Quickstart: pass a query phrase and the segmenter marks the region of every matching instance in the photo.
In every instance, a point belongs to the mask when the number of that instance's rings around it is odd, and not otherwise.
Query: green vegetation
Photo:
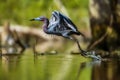
[[[0,0],[0,24],[2,24],[4,20],[8,20],[14,24],[25,25],[27,25],[32,26],[36,24],[37,23],[32,23],[28,22],[29,19],[35,17],[39,17],[37,16],[43,15],[49,17],[51,16],[51,12],[55,10],[56,10],[60,11],[64,13],[64,10],[61,9],[64,8],[66,10],[70,17],[76,25],[80,25],[82,23],[83,23],[82,20],[83,18],[88,17],[88,0],[70,0],[72,1],[66,0]],[[83,26],[85,24],[82,25]]]

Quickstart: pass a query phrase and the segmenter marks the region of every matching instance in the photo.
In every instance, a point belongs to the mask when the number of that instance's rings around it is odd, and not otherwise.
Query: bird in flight
[[[85,36],[80,32],[79,32],[76,26],[70,19],[71,18],[69,18],[61,13],[57,11],[53,11],[52,14],[51,18],[50,19],[50,20],[44,16],[42,16],[35,18],[29,20],[32,21],[43,21],[44,23],[42,26],[44,32],[48,34],[51,34],[64,37],[65,38],[67,38],[76,42],[80,51],[80,52],[82,56],[86,56],[86,51],[83,50],[80,45],[78,40],[74,37],[71,35],[80,35]]]

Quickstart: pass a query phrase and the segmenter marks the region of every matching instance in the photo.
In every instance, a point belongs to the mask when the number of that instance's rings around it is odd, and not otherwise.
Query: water
[[[0,72],[0,80],[120,80],[120,64],[119,60],[115,60],[97,61],[93,61],[84,58],[79,55],[64,54],[48,55],[39,55],[35,56],[32,54],[28,52],[22,55],[19,55],[5,56],[1,58],[0,63],[1,67]]]

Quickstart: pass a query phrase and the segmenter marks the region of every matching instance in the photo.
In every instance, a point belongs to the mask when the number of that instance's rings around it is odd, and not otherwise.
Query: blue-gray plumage
[[[79,48],[81,52],[81,56],[82,54],[83,56],[87,54],[86,53],[84,50],[82,50],[77,39],[74,38],[70,35],[80,35],[85,36],[80,32],[79,32],[76,26],[71,20],[69,20],[71,19],[57,11],[53,11],[55,12],[52,12],[52,18],[51,16],[50,20],[47,20],[49,19],[43,16],[39,16],[41,17],[31,19],[30,21],[43,21],[44,23],[42,27],[43,27],[44,32],[48,34],[52,34],[65,37],[66,38],[76,41]]]

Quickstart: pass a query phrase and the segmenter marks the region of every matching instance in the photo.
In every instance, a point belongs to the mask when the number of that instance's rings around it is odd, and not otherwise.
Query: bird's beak
[[[41,21],[41,18],[39,17],[35,18],[29,20],[31,21]]]
[[[34,21],[36,19],[30,19],[30,21]]]

